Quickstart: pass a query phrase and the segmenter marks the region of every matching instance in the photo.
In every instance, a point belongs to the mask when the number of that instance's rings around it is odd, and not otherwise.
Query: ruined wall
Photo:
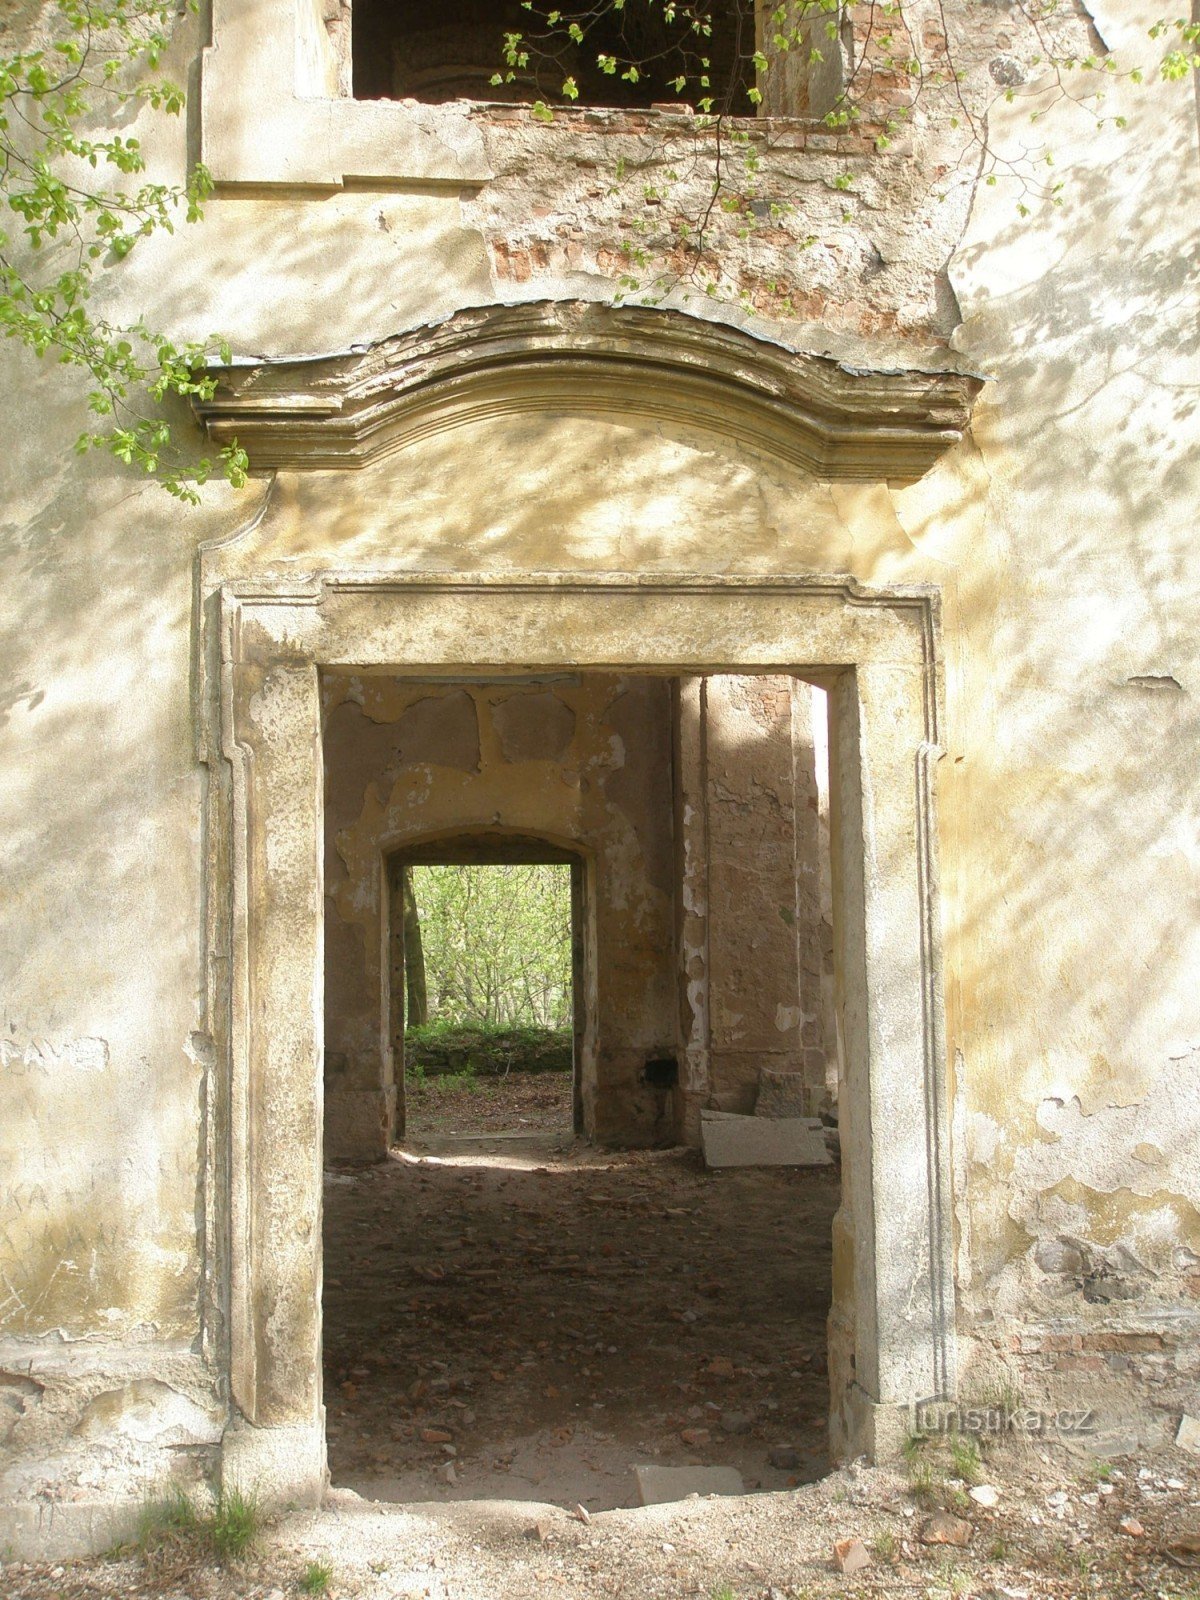
[[[715,674],[690,681],[680,696],[677,818],[683,1035],[690,1136],[695,1139],[698,1112],[705,1105],[742,1113],[755,1110],[762,1071],[796,1077],[792,1099],[797,1113],[814,1114],[828,1107],[827,1070],[837,1053],[827,1023],[822,981],[831,961],[832,928],[821,895],[822,856],[828,859],[828,842],[820,823],[810,686],[790,676]]]
[[[1195,785],[1176,753],[1197,736],[1196,572],[1181,543],[1198,475],[1194,382],[1197,353],[1196,282],[1180,236],[1178,208],[1199,202],[1196,105],[1160,84],[1146,103],[1130,92],[1112,112],[1137,119],[1134,139],[1057,111],[1056,158],[1071,165],[1061,213],[1039,211],[1025,222],[991,190],[982,191],[951,275],[966,318],[957,339],[993,376],[972,428],[982,477],[977,536],[956,566],[948,644],[954,678],[954,751],[943,784],[948,929],[955,953],[948,995],[958,1091],[960,1270],[976,1393],[1001,1374],[1036,1404],[1095,1405],[1099,1432],[1086,1444],[1100,1454],[1167,1441],[1196,1396],[1200,1299],[1200,1016],[1186,976],[1200,954],[1195,895],[1200,829]],[[1097,27],[1118,60],[1145,56],[1147,17],[1136,6],[1098,8]],[[1017,150],[1041,101],[1029,92],[992,114],[1000,150]],[[1127,272],[1114,271],[1112,239],[1137,238]],[[901,518],[910,537],[934,536],[926,508]]]
[[[579,847],[587,860],[585,900],[591,981],[586,995],[587,1039],[581,1086],[586,1133],[603,1140],[650,1144],[676,1132],[672,1098],[644,1082],[645,1061],[676,1054],[676,1011],[673,942],[670,688],[667,680],[596,675],[516,685],[418,684],[388,678],[328,675],[324,681],[326,785],[326,1153],[334,1158],[379,1159],[395,1119],[395,1066],[386,1033],[384,855],[431,836],[495,829]]]
[[[797,1102],[810,1115],[825,1104],[827,1049],[822,1023],[821,974],[830,951],[831,929],[822,916],[818,891],[821,853],[809,687],[793,678],[714,675],[706,683],[711,994],[712,1104],[727,1110],[750,1111],[757,1096],[760,1070],[798,1075],[805,1088]]]
[[[665,303],[744,325],[795,350],[830,349],[871,369],[954,350],[990,377],[970,438],[916,484],[824,482],[718,433],[637,418],[503,414],[425,438],[359,473],[283,473],[236,493],[214,484],[190,513],[107,460],[73,455],[82,413],[72,374],[0,348],[7,407],[0,456],[3,594],[3,1052],[0,1056],[0,1370],[4,1378],[0,1478],[5,1537],[103,1542],[102,1519],[166,1473],[198,1471],[210,1444],[171,1445],[176,1393],[221,1423],[227,1402],[226,1060],[212,1057],[213,1000],[226,956],[208,937],[229,886],[206,798],[229,778],[202,686],[212,585],[223,575],[353,569],[845,574],[867,585],[926,584],[941,595],[945,752],[938,775],[949,1082],[955,1097],[957,1276],[965,1389],[1010,1382],[1029,1398],[1096,1396],[1105,1449],[1165,1438],[1197,1382],[1200,1216],[1197,1176],[1197,714],[1193,220],[1199,206],[1192,87],[1155,81],[1154,8],[1126,0],[1095,7],[1105,44],[1147,67],[1147,85],[1108,82],[1109,108],[1129,133],[1056,101],[1038,125],[1066,182],[1061,204],[1020,217],[1016,181],[975,190],[973,165],[949,166],[920,129],[906,151],[842,150],[833,134],[780,128],[774,145],[798,183],[794,225],[763,236],[774,260],[731,242],[731,277],[750,309],[677,282]],[[585,113],[546,132],[518,123],[487,176],[356,186],[277,174],[271,191],[225,184],[201,228],[145,242],[98,291],[97,308],[187,337],[220,329],[241,356],[322,352],[379,339],[473,304],[550,296],[609,299],[635,216],[617,206],[577,128]],[[183,177],[188,130],[143,108],[129,125],[163,182]],[[1002,149],[1020,151],[1040,92],[1036,72],[988,122]],[[152,1409],[146,1444],[84,1422],[101,1393]],[[217,48],[234,60],[261,21],[258,0],[214,8]],[[948,8],[990,51],[1020,20],[1007,7]],[[169,66],[194,83],[200,31],[182,19]],[[278,145],[292,166],[316,153],[284,129]],[[785,255],[795,283],[769,293]],[[469,136],[443,138],[466,162]],[[275,148],[247,123],[246,145]]]

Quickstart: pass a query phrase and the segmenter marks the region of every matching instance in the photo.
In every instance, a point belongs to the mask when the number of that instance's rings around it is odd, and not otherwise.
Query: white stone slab
[[[707,1167],[714,1168],[763,1166],[812,1166],[832,1164],[819,1119],[801,1118],[763,1118],[706,1110],[701,1113],[702,1146]]]
[[[641,1504],[645,1506],[669,1503],[686,1499],[689,1495],[740,1495],[745,1492],[742,1476],[736,1469],[725,1467],[668,1467],[656,1465],[634,1466]]]

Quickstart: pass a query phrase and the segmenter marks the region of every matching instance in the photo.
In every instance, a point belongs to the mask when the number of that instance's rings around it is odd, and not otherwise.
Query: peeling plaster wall
[[[1194,1411],[1200,1370],[1200,1034],[1197,989],[1200,814],[1189,754],[1200,732],[1194,636],[1200,598],[1187,534],[1200,476],[1195,400],[1197,279],[1188,215],[1199,205],[1196,101],[1159,83],[1145,102],[1125,90],[1106,109],[1137,124],[1131,142],[1111,123],[1100,134],[1082,117],[1051,109],[1056,160],[1071,171],[1061,207],[1015,218],[1010,197],[982,189],[950,274],[965,317],[955,342],[995,376],[981,400],[973,429],[981,478],[979,535],[957,567],[951,641],[952,757],[943,787],[949,890],[951,1032],[959,1047],[960,1271],[976,1388],[1000,1371],[1032,1401],[1096,1406],[1099,1454],[1167,1440],[1184,1409]],[[1122,60],[1146,58],[1149,15],[1133,5],[1092,8],[1102,40]],[[1027,91],[991,114],[999,150],[1017,149],[1041,100]],[[910,513],[923,491],[903,497],[902,521],[911,534],[931,523]]]
[[[218,532],[221,518],[205,513],[180,542],[142,498],[148,485],[118,487],[99,463],[85,466],[73,489],[59,461],[53,488],[25,474],[33,435],[12,432],[12,407],[3,426],[15,444],[0,489],[0,571],[6,595],[0,641],[0,834],[0,1000],[0,1505],[24,1507],[0,1524],[0,1544],[37,1538],[54,1523],[54,1547],[65,1551],[110,1540],[125,1501],[174,1476],[188,1483],[212,1470],[225,1415],[220,1297],[211,1280],[212,1240],[206,1169],[212,1157],[213,1050],[203,1006],[203,772],[197,764],[190,679],[193,597],[190,564],[194,540]],[[73,400],[59,373],[16,368],[5,379],[62,424]],[[133,1430],[91,1428],[101,1397],[135,1395],[140,1420]],[[167,1445],[185,1402],[207,1418],[187,1449]]]
[[[102,457],[76,458],[81,394],[71,374],[0,347],[6,407],[0,456],[0,564],[6,623],[0,651],[3,1050],[0,1060],[0,1502],[19,1507],[3,1526],[22,1541],[103,1542],[95,1511],[185,1460],[118,1430],[77,1432],[103,1393],[176,1414],[160,1383],[220,1418],[227,1386],[224,1062],[212,1056],[205,931],[222,910],[205,795],[229,776],[205,732],[197,570],[303,574],[331,566],[444,570],[847,574],[866,584],[930,584],[942,597],[945,754],[938,775],[949,1077],[955,1097],[957,1273],[966,1389],[1005,1379],[1030,1396],[1094,1396],[1106,1447],[1160,1441],[1195,1394],[1200,1296],[1195,1175],[1200,1085],[1198,709],[1194,218],[1200,208],[1191,86],[1158,83],[1145,35],[1156,8],[1107,0],[1093,9],[1104,42],[1149,70],[1145,87],[1108,83],[1108,111],[1130,118],[1128,136],[1057,102],[1039,124],[1066,182],[1061,204],[1019,219],[1007,181],[936,204],[919,135],[896,210],[889,164],[850,200],[830,187],[839,152],[803,171],[797,226],[824,239],[798,265],[797,311],[750,296],[759,310],[688,304],[802,348],[834,349],[880,365],[947,339],[990,377],[970,438],[915,485],[820,483],[748,448],[681,427],[553,415],[501,417],[431,436],[357,474],[284,474],[236,493],[214,483],[189,513]],[[542,176],[524,134],[509,143],[498,188],[220,193],[201,228],[147,241],[99,288],[97,310],[186,337],[220,329],[244,356],[341,349],[492,300],[612,296],[595,234],[570,238],[595,196],[573,178],[532,212]],[[180,181],[187,157],[186,129],[143,108],[123,132],[141,138],[153,179]],[[989,117],[1001,148],[1020,149],[1038,93],[1035,79]],[[196,23],[181,21],[168,69],[187,82],[200,45]],[[54,1527],[38,1508],[37,1494],[57,1496]]]
[[[667,680],[596,675],[551,683],[445,686],[330,674],[324,680],[326,785],[326,1153],[336,1158],[380,1159],[395,1121],[395,1068],[385,1031],[385,855],[428,837],[496,829],[580,848],[585,857],[590,943],[594,944],[582,1089],[585,1130],[600,1139],[641,1145],[674,1133],[672,1098],[642,1081],[646,1060],[676,1053],[676,1010],[673,945],[671,703]]]

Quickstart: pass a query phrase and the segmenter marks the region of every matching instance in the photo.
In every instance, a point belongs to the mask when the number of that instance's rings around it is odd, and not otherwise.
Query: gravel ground
[[[706,1173],[686,1152],[603,1153],[573,1144],[562,1132],[563,1098],[523,1109],[556,1131],[497,1129],[493,1105],[462,1089],[463,1106],[441,1104],[457,1134],[429,1130],[370,1172],[328,1174],[326,1391],[334,1484],[323,1510],[268,1521],[241,1560],[216,1562],[202,1530],[177,1534],[89,1562],[38,1566],[0,1561],[0,1596],[13,1600],[284,1600],[319,1593],[343,1600],[847,1600],[1200,1600],[1200,1460],[1181,1451],[1098,1462],[1082,1448],[1008,1435],[955,1454],[946,1440],[927,1440],[895,1469],[842,1468],[826,1475],[820,1421],[825,1406],[822,1321],[828,1301],[828,1227],[838,1188],[832,1172]],[[631,1463],[736,1465],[757,1493],[635,1507]],[[796,1448],[796,1470],[773,1470],[767,1455],[781,1441]]]
[[[929,1513],[906,1473],[850,1467],[792,1491],[600,1513],[585,1522],[562,1508],[501,1501],[399,1507],[371,1504],[342,1489],[320,1513],[293,1516],[264,1531],[251,1557],[225,1568],[181,1553],[48,1567],[0,1567],[0,1593],[15,1600],[97,1600],[140,1595],[160,1600],[288,1600],[325,1575],[332,1600],[589,1600],[606,1595],[625,1600],[826,1600],[835,1597],[920,1597],[924,1600],[1188,1600],[1200,1594],[1200,1572],[1179,1563],[1200,1559],[1200,1477],[1195,1459],[1173,1453],[1146,1466],[1127,1459],[1102,1480],[1095,1465],[1059,1451],[1002,1447],[984,1458],[986,1489],[995,1489],[996,1505],[987,1508],[969,1498],[968,1485],[947,1480],[938,1491],[956,1504],[971,1538],[965,1549],[923,1543]],[[861,1539],[870,1564],[850,1577],[838,1572],[832,1555],[836,1540]]]

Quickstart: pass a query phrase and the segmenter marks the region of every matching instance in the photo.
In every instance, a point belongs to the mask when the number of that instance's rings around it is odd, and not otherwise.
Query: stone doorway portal
[[[908,1406],[953,1384],[953,1327],[946,1122],[931,771],[937,756],[936,614],[930,594],[863,591],[848,582],[798,579],[453,578],[329,574],[323,578],[226,584],[222,594],[222,645],[226,671],[224,741],[233,769],[231,832],[234,849],[233,1004],[231,1013],[232,1391],[244,1423],[225,1437],[225,1470],[277,1494],[314,1499],[326,1481],[319,1355],[323,930],[320,672],[329,669],[452,677],[588,669],[670,677],[705,671],[794,673],[827,684],[831,707],[831,794],[836,1000],[844,1063],[842,1206],[834,1229],[835,1297],[831,1325],[831,1435],[836,1453],[880,1453],[898,1443]]]
[[[828,940],[827,762],[817,755],[825,692],[790,674],[510,673],[479,678],[322,672],[326,861],[324,1394],[331,1480],[374,1500],[547,1498],[596,1512],[637,1503],[641,1473],[652,1484],[697,1462],[747,1491],[782,1489],[827,1471],[831,1218],[837,1208],[834,1051],[823,1008]],[[489,1032],[514,998],[504,977],[523,873],[562,880],[555,916],[575,933],[575,1135],[554,1071],[531,1071],[518,1037]],[[717,1149],[707,1170],[694,1146],[705,1139],[794,1138],[791,1167],[762,1166],[753,1152]],[[538,955],[520,936],[522,985]]]

